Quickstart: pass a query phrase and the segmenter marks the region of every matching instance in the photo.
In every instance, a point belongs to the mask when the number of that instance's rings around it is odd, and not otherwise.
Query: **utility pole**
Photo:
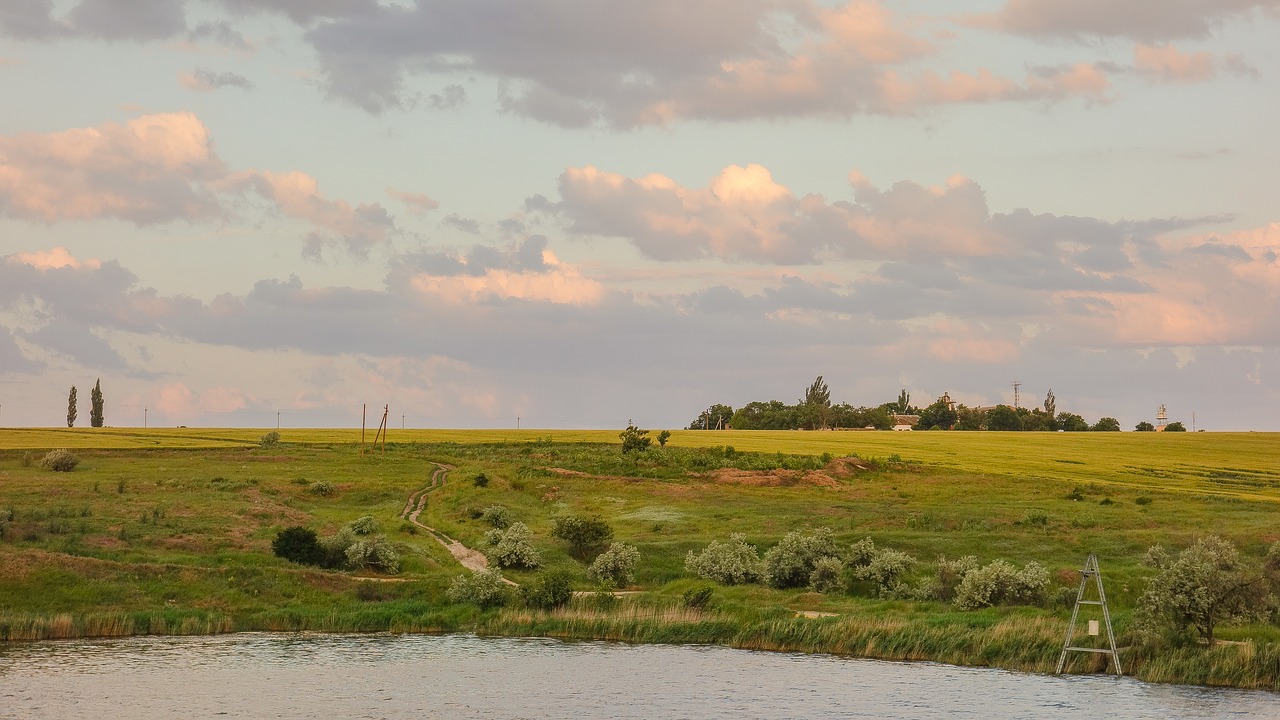
[[[277,414],[277,430],[280,429],[280,421],[281,413],[278,409]]]
[[[405,428],[405,414],[402,414],[402,430],[406,429]]]
[[[521,419],[519,415],[517,415],[517,427],[518,431],[520,429],[520,425]]]
[[[147,417],[148,409],[145,405],[144,408],[144,430],[147,426]]]

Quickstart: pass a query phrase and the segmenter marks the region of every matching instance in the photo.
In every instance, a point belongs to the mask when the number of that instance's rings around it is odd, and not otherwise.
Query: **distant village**
[[[830,403],[830,390],[820,375],[806,390],[803,398],[791,405],[777,400],[750,402],[736,409],[726,404],[715,404],[702,411],[687,428],[693,430],[737,429],[742,430],[872,430],[917,431],[921,430],[1114,432],[1122,430],[1119,421],[1112,417],[1101,417],[1092,422],[1075,413],[1058,410],[1052,388],[1048,391],[1043,402],[1029,408],[1021,404],[1020,383],[1014,382],[1014,405],[970,406],[955,401],[947,392],[925,407],[913,406],[909,392],[903,388],[896,400],[872,407]],[[1175,432],[1188,430],[1181,422],[1169,422],[1165,406],[1159,405],[1153,422],[1141,421],[1132,429],[1136,431]]]

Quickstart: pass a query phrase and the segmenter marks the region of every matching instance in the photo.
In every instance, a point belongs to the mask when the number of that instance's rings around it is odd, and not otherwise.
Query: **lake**
[[[0,645],[0,718],[123,719],[176,718],[567,718],[797,718],[1280,718],[1280,695],[1264,692],[1156,685],[1110,676],[1045,676],[926,663],[895,663],[822,655],[758,652],[699,646],[671,646],[480,637],[249,633],[198,637],[145,637]]]

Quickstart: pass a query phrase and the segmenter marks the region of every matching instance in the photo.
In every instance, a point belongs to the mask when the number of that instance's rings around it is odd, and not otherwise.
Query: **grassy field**
[[[868,537],[918,557],[915,581],[929,574],[938,555],[1041,562],[1051,570],[1051,598],[1073,593],[1085,555],[1099,554],[1123,644],[1129,645],[1131,609],[1151,572],[1139,562],[1152,543],[1181,548],[1210,530],[1231,540],[1254,559],[1280,537],[1280,434],[733,432],[676,431],[665,450],[623,457],[614,431],[393,431],[386,452],[359,449],[359,430],[281,430],[281,445],[258,448],[264,430],[154,429],[0,430],[0,518],[8,518],[0,545],[0,637],[23,638],[269,629],[436,631],[459,630],[666,642],[714,642],[746,647],[824,651],[1047,671],[1053,667],[1070,607],[1001,608],[962,613],[942,603],[896,601],[749,586],[718,588],[708,611],[679,607],[681,593],[700,584],[682,568],[685,554],[738,531],[763,550],[797,527],[830,527],[844,544]],[[592,587],[584,569],[551,534],[553,520],[567,514],[598,514],[642,554],[635,587],[646,592],[604,610],[585,598],[551,614],[512,609],[484,612],[445,601],[444,590],[461,569],[438,543],[398,519],[407,497],[427,484],[435,462],[454,466],[448,484],[432,493],[422,520],[475,548],[488,528],[475,511],[499,503],[531,528],[549,569],[568,570],[581,590]],[[1156,680],[1277,688],[1280,633],[1268,625],[1224,629],[1219,635],[1248,644],[1155,653],[1137,646],[1125,651],[1133,673]],[[270,542],[281,528],[301,523],[326,534],[368,513],[400,547],[405,566],[397,578],[365,578],[291,565],[271,555]],[[39,468],[44,450],[74,447],[83,461],[71,474]],[[823,454],[863,458],[840,473],[824,467]],[[334,495],[313,495],[311,482],[331,482]],[[536,573],[512,572],[516,582],[528,582]],[[471,482],[481,472],[491,479],[486,488]],[[798,619],[799,610],[833,615]]]

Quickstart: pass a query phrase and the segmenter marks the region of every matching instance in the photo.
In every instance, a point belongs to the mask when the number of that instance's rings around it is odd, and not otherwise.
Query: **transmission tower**
[[[1020,396],[1019,392],[1021,383],[1015,379],[1012,384],[1014,392],[1014,408],[1016,409],[1020,408]]]

